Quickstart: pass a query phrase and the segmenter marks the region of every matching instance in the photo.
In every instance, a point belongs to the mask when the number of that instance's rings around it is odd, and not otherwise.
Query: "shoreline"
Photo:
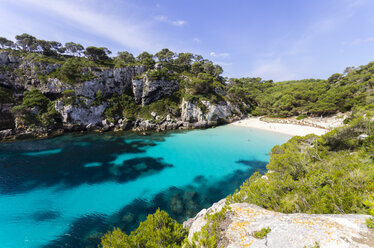
[[[228,125],[232,125],[239,126],[258,129],[275,132],[285,134],[292,136],[304,136],[310,134],[314,134],[319,136],[324,134],[328,132],[328,129],[313,127],[303,125],[279,123],[271,123],[260,120],[261,117],[249,117],[232,123]]]

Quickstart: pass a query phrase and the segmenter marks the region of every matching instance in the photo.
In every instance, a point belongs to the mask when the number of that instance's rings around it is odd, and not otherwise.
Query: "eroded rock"
[[[365,220],[371,216],[354,214],[338,215],[304,214],[285,214],[277,212],[269,211],[255,205],[246,203],[236,203],[229,205],[230,209],[226,214],[226,220],[229,224],[222,231],[221,239],[225,239],[226,247],[247,247],[262,248],[262,247],[285,248],[313,247],[317,244],[321,247],[340,247],[344,248],[355,247],[366,248],[374,246],[374,231],[366,227]],[[206,210],[202,210],[197,216],[184,222],[184,227],[189,228],[189,240],[191,240],[194,233],[200,231],[202,227],[206,224],[205,215],[208,213],[217,212],[225,205],[225,201],[222,200]],[[271,230],[264,239],[258,239],[253,236],[254,231],[259,231],[263,228],[270,228]]]

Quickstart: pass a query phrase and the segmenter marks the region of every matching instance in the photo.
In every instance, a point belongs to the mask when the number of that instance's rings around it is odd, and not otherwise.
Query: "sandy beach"
[[[287,134],[287,135],[296,136],[304,136],[310,134],[322,135],[329,131],[329,130],[321,128],[307,126],[301,125],[291,124],[275,123],[271,123],[265,122],[260,120],[260,116],[256,118],[248,118],[234,122],[231,125],[241,126],[246,127],[255,128],[270,131]]]

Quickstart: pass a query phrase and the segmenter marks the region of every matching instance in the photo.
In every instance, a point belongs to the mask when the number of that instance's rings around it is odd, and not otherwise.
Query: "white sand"
[[[293,124],[271,123],[268,123],[260,120],[260,118],[247,118],[242,120],[234,122],[230,125],[233,125],[254,128],[281,133],[293,136],[304,136],[309,134],[313,134],[320,135],[324,134],[329,131],[326,129],[319,128],[299,125]]]

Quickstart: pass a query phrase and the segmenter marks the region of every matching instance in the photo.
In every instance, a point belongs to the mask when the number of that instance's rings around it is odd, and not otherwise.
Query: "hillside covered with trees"
[[[0,121],[0,130],[8,130],[7,134],[11,137],[20,132],[23,138],[25,133],[32,133],[44,136],[54,131],[81,130],[128,130],[162,130],[182,128],[205,127],[228,122],[246,115],[266,115],[276,117],[305,116],[323,116],[352,110],[356,106],[366,106],[373,101],[374,67],[373,63],[355,68],[349,66],[342,74],[336,73],[326,80],[314,79],[281,82],[265,81],[260,78],[224,78],[222,67],[200,56],[189,53],[175,53],[165,48],[154,55],[144,51],[136,57],[127,51],[120,52],[115,56],[111,56],[111,51],[105,47],[83,46],[73,42],[62,44],[56,41],[46,41],[27,34],[15,36],[15,42],[2,37],[0,41],[1,50],[0,69],[1,114],[5,117]]]

